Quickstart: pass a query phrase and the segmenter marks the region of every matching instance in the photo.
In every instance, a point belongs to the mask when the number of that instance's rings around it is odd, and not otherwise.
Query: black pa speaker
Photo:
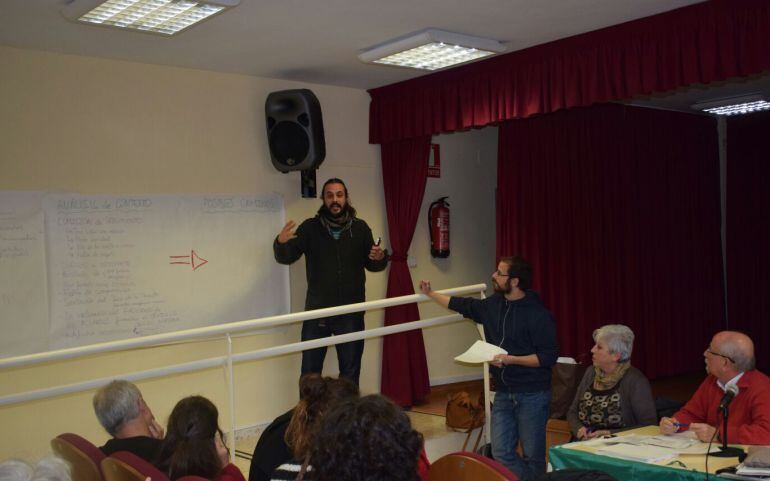
[[[314,94],[309,89],[294,89],[269,93],[265,103],[266,125],[272,163],[277,170],[285,173],[291,171],[317,169],[325,158],[325,143],[320,103]]]

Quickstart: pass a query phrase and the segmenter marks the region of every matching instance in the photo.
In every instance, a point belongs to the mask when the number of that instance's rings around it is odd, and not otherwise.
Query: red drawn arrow
[[[169,264],[178,264],[191,265],[193,270],[193,271],[207,263],[209,261],[203,258],[202,258],[193,250],[191,250],[191,254],[184,256],[169,256],[171,260]]]

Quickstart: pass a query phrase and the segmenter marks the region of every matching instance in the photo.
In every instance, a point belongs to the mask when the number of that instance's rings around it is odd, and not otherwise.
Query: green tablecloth
[[[549,451],[550,462],[555,470],[569,468],[594,469],[606,472],[621,481],[658,481],[662,480],[669,481],[704,481],[705,473],[701,471],[676,468],[625,460],[591,453],[579,450],[566,448],[561,446],[554,446]]]

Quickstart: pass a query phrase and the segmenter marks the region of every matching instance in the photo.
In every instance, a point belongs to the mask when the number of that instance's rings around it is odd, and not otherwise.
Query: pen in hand
[[[672,425],[677,428],[686,428],[690,426],[690,423],[681,423],[676,422],[672,423]]]

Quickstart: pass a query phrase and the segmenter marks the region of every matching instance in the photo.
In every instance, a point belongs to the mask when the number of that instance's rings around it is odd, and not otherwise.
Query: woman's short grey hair
[[[120,427],[126,422],[134,419],[139,416],[139,403],[141,399],[141,393],[135,385],[125,380],[115,380],[98,390],[94,396],[93,401],[93,405],[95,413],[100,423],[110,435],[115,436]]]
[[[0,464],[0,481],[71,481],[70,469],[68,464],[62,459],[55,457],[46,457],[39,461],[34,467],[25,461],[17,460],[9,460]]]
[[[602,340],[607,346],[611,354],[620,354],[619,362],[627,362],[630,358],[633,350],[634,334],[632,330],[627,326],[619,324],[613,324],[600,327],[593,332],[593,338],[595,342]]]

